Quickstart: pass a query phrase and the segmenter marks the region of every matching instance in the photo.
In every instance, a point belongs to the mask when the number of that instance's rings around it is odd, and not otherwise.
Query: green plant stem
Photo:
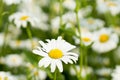
[[[85,71],[87,75],[87,64],[88,66],[87,57],[88,46],[87,48],[85,45],[84,50],[85,61],[84,66],[85,64],[85,69],[86,71]],[[85,80],[87,80],[87,76],[86,75]]]
[[[62,0],[60,0],[60,28],[62,25],[62,15],[63,11],[62,4]]]
[[[54,75],[54,79],[52,80],[57,80],[57,70],[55,70]]]
[[[32,34],[30,28],[31,27],[26,27],[26,31],[29,38],[31,42],[31,44],[32,50],[34,46],[33,45]]]
[[[2,25],[2,14],[4,6],[3,0],[0,1],[1,2],[0,11],[0,28]]]
[[[3,54],[4,56],[5,52],[5,49],[7,40],[8,28],[8,24],[10,23],[7,23],[4,31],[5,31],[4,36],[4,40],[1,50],[1,56]]]
[[[82,71],[83,63],[83,52],[81,48],[82,48],[83,42],[82,44],[81,34],[80,23],[79,19],[78,12],[80,8],[80,4],[79,0],[76,0],[76,21],[78,26],[77,29],[79,33],[80,43],[80,49],[79,47],[80,53],[80,60],[79,58],[80,62],[79,64],[80,66],[80,73],[79,80],[81,80]]]

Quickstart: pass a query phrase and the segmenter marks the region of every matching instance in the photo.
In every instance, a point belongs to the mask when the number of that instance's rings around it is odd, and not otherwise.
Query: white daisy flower
[[[11,55],[7,55],[4,59],[5,62],[4,63],[10,67],[17,67],[22,65],[23,63],[23,59],[20,55],[16,54],[9,54]]]
[[[97,0],[97,9],[99,13],[105,13],[109,12],[114,16],[120,13],[120,4],[119,6],[120,2],[119,0]]]
[[[76,7],[76,5],[75,0],[64,0],[63,5],[64,7],[70,10],[74,10]]]
[[[29,22],[32,26],[35,26],[36,25],[37,19],[33,16],[30,14],[23,12],[17,12],[13,14],[9,17],[9,21],[12,22],[13,21],[16,26],[16,27],[20,28],[22,26],[23,27],[27,27],[27,23]]]
[[[112,71],[110,68],[102,68],[97,70],[96,69],[96,74],[100,76],[104,76],[105,77],[106,76],[107,77],[108,75],[109,77]]]
[[[112,80],[119,80],[120,78],[120,66],[119,65],[117,66],[116,67],[111,75],[112,76]]]
[[[112,50],[116,48],[117,46],[117,42],[118,44],[119,39],[117,34],[112,32],[112,30],[108,28],[104,28],[98,31],[94,32],[94,35],[95,39],[94,37],[95,40],[92,46],[92,49],[97,52],[100,53],[104,53]]]
[[[0,71],[0,80],[17,80],[15,76],[12,75],[8,72]]]
[[[22,1],[20,0],[3,0],[4,3],[8,5],[17,4],[18,4]]]
[[[81,77],[84,78],[88,75],[92,73],[93,71],[94,70],[90,67],[83,67],[82,70]],[[72,76],[76,76],[77,74],[74,68],[72,67],[70,67],[70,73]],[[80,66],[76,65],[75,67],[77,71],[80,71]]]
[[[82,41],[85,46],[89,46],[94,40],[93,34],[90,32],[85,30],[81,30],[81,37]],[[75,41],[76,44],[80,44],[80,38],[74,37]],[[81,29],[82,29],[82,28],[81,27]],[[78,34],[78,33],[77,32],[77,34]]]
[[[57,67],[61,73],[62,71],[63,73],[63,68],[62,61],[66,64],[70,63],[73,64],[73,60],[75,63],[78,59],[78,55],[72,52],[69,51],[73,49],[76,47],[70,44],[64,40],[63,41],[62,37],[58,37],[57,40],[53,39],[51,40],[47,40],[47,43],[45,43],[41,41],[38,42],[41,44],[42,48],[40,47],[38,47],[38,49],[33,50],[33,53],[37,54],[41,56],[43,56],[43,58],[39,61],[39,65],[40,67],[44,66],[45,68],[49,66],[50,64],[51,72],[54,72],[56,68]]]
[[[87,19],[81,19],[80,23],[82,27],[84,27],[92,31],[103,27],[105,23],[103,23],[105,22],[99,19],[89,18]]]

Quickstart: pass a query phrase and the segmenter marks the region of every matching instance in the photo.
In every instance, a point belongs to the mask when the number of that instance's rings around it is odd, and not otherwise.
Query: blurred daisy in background
[[[21,55],[17,54],[11,54],[7,55],[4,59],[4,64],[5,64],[10,67],[18,67],[23,65],[23,57]]]
[[[81,27],[81,35],[82,43],[86,46],[88,46],[93,43],[91,42],[94,42],[94,38],[93,34],[86,29],[82,29]],[[75,42],[76,44],[80,44],[80,38],[78,37],[79,38],[75,37],[74,36]],[[75,34],[79,35],[78,32]]]
[[[112,77],[112,79],[110,80],[119,80],[120,78],[120,66],[118,64],[114,70],[111,75]]]
[[[17,79],[16,78],[16,77],[12,75],[8,72],[0,71],[0,80],[19,80]]]
[[[105,24],[104,21],[100,20],[101,19],[88,18],[86,19],[81,19],[80,22],[81,27],[84,27],[92,31],[102,28],[104,25]]]
[[[12,40],[9,42],[9,46],[14,49],[24,49],[31,50],[33,46],[33,49],[34,47],[35,49],[37,45],[38,47],[38,39],[37,38],[33,38],[32,40],[32,44],[30,39],[22,40]],[[31,46],[31,45],[32,45],[32,46]]]
[[[96,74],[102,77],[107,77],[111,75],[112,69],[108,68],[101,68],[96,70]]]
[[[63,7],[69,10],[75,10],[76,6],[75,0],[64,0],[63,3]]]
[[[93,69],[90,67],[83,67],[82,70],[81,77],[84,78],[89,75],[93,72]],[[72,76],[76,76],[77,75],[76,71],[81,71],[80,70],[80,67],[78,65],[74,66],[76,67],[76,70],[72,67],[70,67],[70,73]],[[81,72],[79,72],[79,73],[80,73]]]
[[[28,26],[28,22],[32,25],[30,26],[35,26],[37,21],[37,18],[36,18],[32,15],[28,13],[24,12],[17,12],[13,14],[9,17],[9,21],[12,22],[13,20],[13,22],[16,26],[18,28],[22,27],[26,28]]]
[[[100,53],[104,53],[112,50],[116,48],[119,40],[118,35],[111,30],[113,29],[107,28],[103,28],[99,30],[94,32],[94,38],[95,40],[92,46],[92,49],[97,52]]]
[[[57,40],[53,39],[51,40],[47,40],[47,43],[45,43],[41,41],[38,42],[40,43],[42,47],[38,47],[38,48],[33,50],[33,54],[34,53],[43,57],[39,62],[39,67],[40,67],[44,66],[45,68],[49,66],[50,64],[51,72],[54,72],[56,70],[56,66],[58,68],[60,72],[63,72],[63,68],[62,61],[66,64],[70,63],[73,64],[73,60],[75,63],[78,59],[78,54],[71,52],[69,51],[75,48],[75,46],[74,46],[62,39],[62,37],[58,37]]]
[[[119,6],[120,2],[119,0],[97,0],[97,11],[100,13],[105,13],[110,12],[112,16],[113,15],[114,16],[120,13],[120,4]]]

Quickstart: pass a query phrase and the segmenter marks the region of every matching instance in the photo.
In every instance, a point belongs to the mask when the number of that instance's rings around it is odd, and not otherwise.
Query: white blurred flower
[[[24,12],[17,12],[13,14],[9,17],[9,21],[12,22],[13,21],[16,26],[16,27],[20,28],[21,26],[26,28],[28,23],[28,22],[33,26],[35,26],[37,21],[37,18],[36,18],[32,15],[28,13]]]
[[[118,64],[111,75],[112,76],[112,80],[119,80],[120,78],[120,66]]]
[[[8,72],[0,71],[0,80],[17,80],[15,77]]]
[[[97,8],[98,12],[103,13],[109,12],[114,16],[118,14],[119,12],[120,14],[120,4],[119,6],[120,2],[119,0],[97,0]]]
[[[76,5],[75,0],[64,0],[63,3],[63,7],[64,7],[70,10],[75,10]]]
[[[4,63],[10,67],[18,67],[22,65],[23,64],[23,60],[22,56],[21,56],[17,54],[9,54],[11,55],[7,55],[4,59]]]
[[[91,32],[87,31],[81,30],[81,38],[84,45],[87,46],[91,44],[94,40],[93,34]],[[80,44],[80,38],[74,37],[75,41],[76,44]]]
[[[38,42],[40,43],[42,47],[38,47],[37,49],[33,50],[33,53],[37,54],[43,57],[39,62],[39,66],[42,67],[42,66],[47,67],[50,65],[51,71],[52,72],[54,72],[56,70],[56,66],[58,68],[60,72],[63,72],[63,68],[62,61],[66,64],[70,63],[73,64],[73,60],[75,63],[78,59],[78,55],[75,53],[69,51],[75,48],[75,46],[74,46],[62,39],[62,37],[58,37],[57,40],[53,39],[51,40],[47,40],[47,43],[45,43],[41,41]]]
[[[48,16],[36,2],[36,0],[27,1],[27,0],[25,1],[28,3],[23,3],[19,5],[19,11],[25,12],[33,14],[37,21],[35,22],[35,26],[31,26],[38,29],[47,30],[48,30],[48,25],[47,20],[48,22]]]
[[[30,39],[22,40],[12,40],[9,42],[9,46],[14,49],[18,49],[16,48],[20,49],[24,49],[31,50],[33,46],[33,49],[34,47],[35,49],[37,45],[38,46],[39,42],[38,44],[38,39],[37,38],[33,38],[32,41],[32,43]],[[31,45],[32,45],[32,46],[31,46]]]
[[[100,68],[102,69],[97,69],[96,72],[97,75],[107,77],[108,75],[109,77],[112,71],[110,68]]]
[[[88,75],[92,73],[93,71],[91,67],[83,67],[82,69],[82,73],[81,74],[82,78],[84,78]],[[77,66],[75,66],[76,70],[75,72],[75,70],[72,66],[70,69],[70,74],[74,76],[78,75],[77,74],[76,71],[81,71],[80,70],[80,68],[77,64]]]
[[[81,19],[81,20],[80,22],[81,26],[93,31],[94,30],[98,29],[103,27],[105,23],[103,23],[105,22],[99,19],[89,18],[87,19]]]
[[[3,0],[4,3],[8,5],[17,4],[18,4],[22,1],[20,0]]]
[[[110,28],[102,28],[101,30],[97,31],[94,32],[94,35],[95,39],[94,37],[95,40],[92,46],[92,49],[97,52],[100,53],[104,53],[112,50],[116,48],[118,43],[119,39],[117,34],[113,32],[112,31]]]

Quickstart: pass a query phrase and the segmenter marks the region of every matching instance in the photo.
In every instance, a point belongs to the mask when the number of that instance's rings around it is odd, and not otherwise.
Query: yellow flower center
[[[38,76],[39,74],[38,70],[37,72],[36,70],[34,73],[35,76]]]
[[[90,39],[91,38],[85,37],[81,39],[85,42],[90,42],[92,40]]]
[[[49,53],[48,55],[52,58],[57,59],[62,57],[63,56],[63,52],[61,50],[57,49],[52,49]]]
[[[110,7],[114,6],[113,7],[118,5],[114,4],[116,3],[110,2],[109,1],[108,6],[112,6]]]
[[[20,46],[21,42],[20,40],[17,40],[16,43],[17,46]]]
[[[8,80],[8,77],[5,77],[4,80]]]
[[[99,38],[99,41],[103,43],[108,41],[109,39],[109,35],[107,34],[101,34]]]
[[[94,22],[94,20],[90,19],[88,20],[88,24],[93,24]]]
[[[30,17],[28,16],[23,16],[19,19],[23,21],[24,21],[28,19]]]
[[[15,63],[17,59],[15,58],[17,57],[13,57],[12,59],[12,63],[13,61]]]
[[[0,76],[0,80],[2,80],[2,76]]]

